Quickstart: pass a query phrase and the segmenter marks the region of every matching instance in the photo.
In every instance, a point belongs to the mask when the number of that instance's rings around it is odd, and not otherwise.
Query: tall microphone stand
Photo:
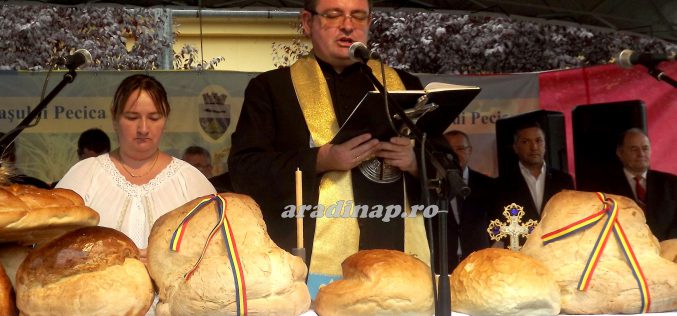
[[[75,68],[68,71],[60,82],[53,89],[16,127],[1,138],[0,139],[0,153],[4,152],[21,132],[26,128],[30,126],[33,121],[57,94],[68,84],[73,82],[76,76]]]
[[[410,130],[417,141],[424,146],[424,150],[433,166],[436,170],[436,174],[441,178],[429,184],[431,188],[438,192],[439,210],[438,216],[439,240],[438,254],[440,271],[439,283],[437,296],[437,302],[435,308],[435,315],[451,315],[451,303],[449,282],[448,263],[447,226],[448,206],[450,198],[457,195],[466,189],[463,181],[459,173],[459,168],[450,161],[443,155],[436,155],[434,150],[430,146],[424,139],[424,135],[407,115],[403,109],[394,98],[390,96],[385,88],[374,75],[370,67],[365,62],[361,62],[361,70],[369,79],[379,92],[385,96],[388,102]],[[421,174],[421,179],[427,179],[425,174]],[[428,188],[428,184],[424,182],[422,186]]]
[[[648,70],[648,73],[655,78],[660,81],[663,81],[669,84],[674,88],[677,88],[677,81],[676,81],[667,75],[666,75],[664,71],[658,69],[656,64],[652,64],[654,65],[647,66]]]

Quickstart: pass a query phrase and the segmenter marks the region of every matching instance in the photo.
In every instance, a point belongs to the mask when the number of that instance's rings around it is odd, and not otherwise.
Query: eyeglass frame
[[[334,21],[334,20],[338,21],[339,17],[340,18],[344,19],[334,25],[337,26],[342,25],[346,20],[346,19],[350,18],[351,23],[355,24],[359,24],[363,23],[367,25],[371,18],[371,12],[360,11],[356,11],[346,14],[343,11],[331,9],[323,13],[319,13],[313,9],[304,9],[312,15],[316,15],[323,18],[327,21]],[[357,18],[352,14],[357,13],[366,13],[364,19]],[[328,12],[332,12],[339,12],[344,13],[338,16],[334,17],[329,16]]]

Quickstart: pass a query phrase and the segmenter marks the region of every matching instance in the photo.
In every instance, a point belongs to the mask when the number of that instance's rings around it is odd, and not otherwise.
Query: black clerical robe
[[[286,206],[295,205],[295,190],[294,173],[297,167],[303,172],[303,204],[314,206],[318,203],[320,176],[315,171],[318,148],[313,143],[293,87],[289,68],[282,68],[263,73],[252,79],[245,91],[245,99],[236,130],[232,136],[232,146],[228,164],[234,191],[252,196],[261,207],[270,236],[280,247],[288,251],[295,247],[295,219],[281,218]],[[374,90],[373,85],[361,71],[358,64],[347,67],[341,74],[337,74],[330,65],[318,60],[329,89],[339,126],[343,124],[355,107],[368,91]],[[379,219],[361,219],[357,220],[360,228],[360,249],[382,248],[404,250],[404,222],[402,218],[395,218],[386,223]],[[355,168],[351,171],[355,205],[402,205],[404,196],[402,180],[388,184],[379,184],[369,181]],[[315,229],[315,221],[305,215],[304,231],[306,252],[312,251],[312,239]],[[408,89],[422,89],[420,82],[416,77],[398,69],[398,74]],[[405,173],[409,189],[416,190],[420,185]]]

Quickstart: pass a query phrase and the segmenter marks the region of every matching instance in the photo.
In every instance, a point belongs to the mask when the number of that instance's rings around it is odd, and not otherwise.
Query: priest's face
[[[630,132],[625,135],[622,145],[617,148],[617,155],[625,168],[632,173],[638,175],[643,173],[648,170],[650,161],[651,151],[650,143],[648,137],[639,132]]]
[[[513,148],[519,159],[525,167],[541,167],[544,162],[545,150],[545,137],[543,131],[538,127],[529,127],[518,131],[515,136]]]
[[[309,36],[313,45],[313,50],[318,58],[332,65],[337,72],[341,72],[346,67],[354,63],[349,57],[349,48],[353,42],[367,43],[368,37],[368,32],[371,19],[368,0],[318,0],[314,11],[304,10],[301,16],[304,33]]]

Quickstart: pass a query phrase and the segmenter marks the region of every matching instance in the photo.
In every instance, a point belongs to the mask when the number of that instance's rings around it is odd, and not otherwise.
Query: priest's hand
[[[370,134],[366,133],[355,137],[341,144],[333,144],[329,143],[320,147],[318,152],[316,166],[316,172],[321,173],[329,171],[347,171],[357,166],[362,162],[372,157],[379,147],[379,143],[378,139],[373,139]]]
[[[384,163],[396,167],[405,172],[407,172],[414,176],[418,177],[418,168],[415,154],[413,148],[415,143],[411,139],[404,137],[392,137],[389,142],[380,142],[379,149],[376,153],[376,156],[384,159]]]

